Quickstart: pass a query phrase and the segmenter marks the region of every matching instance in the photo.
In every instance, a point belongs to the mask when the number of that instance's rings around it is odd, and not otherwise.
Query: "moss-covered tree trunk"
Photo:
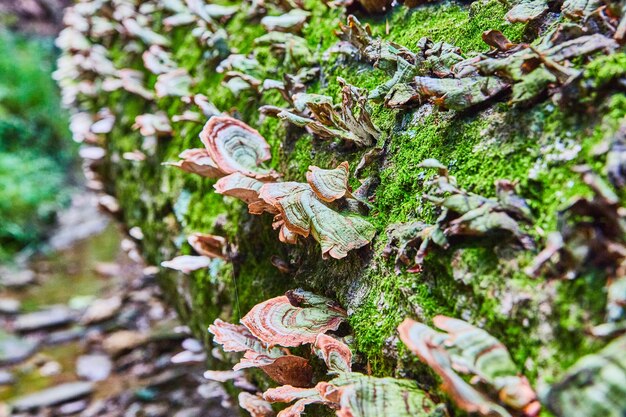
[[[144,236],[141,245],[148,261],[156,265],[177,255],[192,253],[185,236],[195,231],[224,235],[233,246],[233,262],[215,259],[210,268],[185,275],[162,271],[162,287],[196,334],[212,345],[206,329],[217,317],[235,323],[255,304],[298,287],[335,299],[346,308],[358,368],[379,376],[411,376],[435,395],[439,391],[433,375],[398,342],[396,327],[407,316],[428,323],[437,313],[461,318],[490,332],[508,347],[517,366],[538,388],[554,382],[579,358],[604,346],[607,341],[589,336],[588,329],[605,321],[606,271],[591,265],[578,271],[577,279],[563,280],[546,273],[534,279],[523,272],[544,245],[547,233],[557,230],[558,211],[576,196],[592,196],[591,190],[572,168],[585,163],[602,175],[606,157],[597,148],[616,132],[626,113],[626,98],[617,79],[625,73],[626,55],[619,51],[571,62],[590,84],[601,86],[608,79],[614,83],[556,105],[551,88],[525,105],[509,105],[509,91],[463,111],[446,110],[427,100],[407,109],[390,109],[378,100],[369,102],[374,123],[382,133],[377,144],[383,153],[349,182],[356,189],[362,180],[371,179],[369,220],[378,231],[370,245],[352,252],[345,258],[323,260],[316,240],[300,238],[295,246],[280,243],[270,215],[252,216],[243,202],[214,193],[214,181],[162,165],[162,161],[174,161],[182,150],[201,147],[198,135],[205,121],[173,123],[172,137],[145,138],[132,128],[136,116],[163,110],[169,119],[195,108],[178,97],[157,98],[152,102],[122,90],[78,98],[82,110],[94,113],[107,106],[116,116],[115,126],[102,143],[108,152],[103,172],[107,191],[120,200],[121,216],[128,228],[140,227]],[[258,80],[279,79],[306,66],[319,67],[319,76],[307,86],[307,92],[327,95],[340,101],[339,77],[370,92],[394,74],[351,55],[322,54],[338,40],[334,33],[347,16],[343,7],[330,8],[316,1],[304,2],[311,15],[301,32],[312,55],[286,54],[254,43],[266,31],[256,18],[247,17],[248,4],[223,24],[228,38],[212,46],[197,38],[190,25],[165,30],[162,19],[172,13],[166,10],[151,13],[150,27],[170,40],[174,62],[194,76],[193,93],[202,93],[221,110],[258,129],[272,147],[271,165],[287,181],[304,181],[309,164],[329,169],[346,160],[353,170],[366,151],[336,141],[322,140],[277,119],[259,116],[260,105],[287,106],[277,91],[258,92],[251,89],[234,94],[215,67],[231,52],[252,56],[259,62],[253,74]],[[422,196],[435,172],[419,164],[432,157],[447,166],[461,189],[486,197],[496,197],[495,181],[509,179],[531,208],[532,220],[520,226],[535,242],[538,250],[526,250],[505,234],[453,238],[448,249],[432,246],[419,273],[395,272],[393,255],[389,260],[382,255],[388,239],[386,231],[392,224],[419,221],[433,225],[442,210]],[[384,15],[358,17],[371,25],[373,35],[417,52],[421,37],[458,46],[464,56],[490,51],[481,38],[484,30],[499,30],[513,42],[536,42],[545,31],[568,18],[552,11],[535,23],[510,23],[504,18],[509,7],[496,0],[471,2],[433,2],[414,8],[396,6]],[[157,77],[145,70],[141,57],[146,45],[131,37],[112,33],[102,40],[115,67],[141,70],[150,89]],[[139,161],[124,159],[124,153],[142,150],[147,159]],[[288,268],[276,269],[271,258],[283,260]]]

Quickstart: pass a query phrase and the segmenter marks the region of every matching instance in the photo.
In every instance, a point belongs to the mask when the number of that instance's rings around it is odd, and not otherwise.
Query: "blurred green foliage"
[[[39,241],[47,228],[54,220],[56,211],[68,200],[69,196],[64,185],[70,174],[75,148],[68,139],[67,116],[60,105],[58,89],[51,77],[57,55],[51,38],[30,38],[0,30],[0,261],[8,259],[11,254]]]

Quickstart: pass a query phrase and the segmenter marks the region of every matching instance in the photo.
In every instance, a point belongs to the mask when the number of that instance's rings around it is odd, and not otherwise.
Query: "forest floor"
[[[0,399],[0,416],[135,416],[216,417],[238,415],[222,385],[202,379],[205,357],[202,344],[189,336],[189,329],[179,324],[174,313],[164,302],[154,277],[155,268],[145,266],[132,241],[124,237],[117,224],[98,211],[98,198],[95,194],[80,192],[74,195],[71,207],[61,214],[59,226],[47,242],[47,252],[21,261],[18,267],[0,269]]]

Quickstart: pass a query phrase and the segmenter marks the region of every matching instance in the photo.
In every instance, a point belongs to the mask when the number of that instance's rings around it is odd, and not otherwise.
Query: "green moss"
[[[535,256],[497,239],[468,239],[454,244],[450,250],[433,249],[427,257],[422,274],[394,273],[393,260],[381,256],[386,242],[385,229],[391,223],[418,220],[433,223],[439,214],[438,208],[423,200],[424,184],[435,172],[418,166],[426,158],[436,158],[448,166],[461,188],[489,197],[495,194],[494,182],[499,179],[513,179],[534,213],[533,223],[521,225],[541,246],[546,233],[556,229],[557,213],[572,197],[591,193],[570,168],[582,162],[601,172],[604,160],[593,153],[595,146],[614,130],[626,113],[626,98],[619,93],[601,101],[592,96],[583,109],[560,108],[547,101],[523,108],[500,103],[478,110],[461,113],[441,111],[428,105],[411,112],[385,109],[380,103],[370,103],[374,122],[383,131],[378,145],[387,151],[381,167],[375,164],[364,172],[378,179],[370,219],[380,233],[369,248],[352,252],[343,260],[321,260],[318,244],[309,238],[293,246],[282,245],[271,225],[271,216],[250,216],[242,203],[213,193],[214,182],[159,165],[162,160],[174,160],[182,149],[201,146],[197,137],[202,125],[186,123],[176,125],[176,134],[169,140],[161,140],[146,164],[137,164],[126,161],[108,166],[111,188],[123,204],[126,223],[141,226],[145,235],[144,248],[152,264],[182,253],[191,253],[184,236],[196,231],[222,234],[232,242],[236,261],[231,265],[217,261],[211,269],[186,276],[163,274],[162,285],[190,326],[209,343],[206,328],[217,316],[235,322],[255,304],[299,286],[336,299],[347,307],[358,359],[356,366],[380,376],[408,372],[435,392],[437,383],[400,345],[395,351],[396,326],[407,316],[429,322],[437,313],[459,317],[480,325],[509,346],[515,363],[534,381],[559,375],[575,358],[598,347],[582,330],[603,320],[605,298],[603,277],[591,270],[577,280],[564,282],[528,278],[522,271]],[[197,78],[195,90],[208,96],[220,109],[240,117],[266,137],[273,153],[270,165],[288,180],[302,181],[310,164],[327,168],[347,159],[354,168],[364,151],[346,149],[331,141],[323,141],[272,118],[260,119],[258,109],[261,104],[287,106],[277,92],[234,95],[221,85],[223,76],[214,71],[216,59],[208,59],[186,28],[175,29],[176,60]],[[488,50],[481,37],[484,30],[499,29],[514,42],[525,40],[527,27],[503,20],[507,7],[496,0],[465,5],[448,1],[410,9],[396,6],[388,15],[361,19],[371,24],[376,34],[413,49],[422,36],[459,45],[465,54]],[[335,55],[321,64],[321,78],[306,91],[329,95],[339,102],[340,88],[337,76],[361,88],[372,89],[388,79],[389,73]],[[261,64],[257,77],[280,79],[287,70],[280,56],[266,48],[256,48],[253,41],[265,31],[239,13],[227,24],[231,44],[240,54],[254,51]],[[141,148],[143,139],[129,128],[137,114],[155,110],[136,98],[120,92],[109,95],[104,103],[124,114],[107,146],[116,154]],[[332,33],[340,20],[340,9],[328,9],[319,2],[307,0],[312,10],[311,24],[302,31],[310,48],[323,50],[337,41]],[[598,58],[585,68],[586,77],[600,85],[623,73],[624,54]],[[118,44],[113,49],[117,66],[142,67],[137,58],[124,53]],[[166,97],[157,104],[172,116],[188,108],[178,100]],[[294,271],[285,275],[271,264],[272,255],[288,262]],[[506,301],[510,295],[528,296],[517,303]],[[543,325],[551,330],[544,341]],[[551,316],[542,311],[549,304]]]

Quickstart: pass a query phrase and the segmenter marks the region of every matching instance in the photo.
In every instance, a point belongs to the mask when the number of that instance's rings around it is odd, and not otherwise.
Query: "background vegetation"
[[[50,75],[53,70],[56,54],[52,38],[31,38],[0,30],[0,261],[6,261],[11,254],[37,242],[53,220],[57,209],[68,200],[69,195],[62,186],[73,170],[67,168],[72,162],[74,148],[68,140],[67,118],[59,103],[58,90]]]

